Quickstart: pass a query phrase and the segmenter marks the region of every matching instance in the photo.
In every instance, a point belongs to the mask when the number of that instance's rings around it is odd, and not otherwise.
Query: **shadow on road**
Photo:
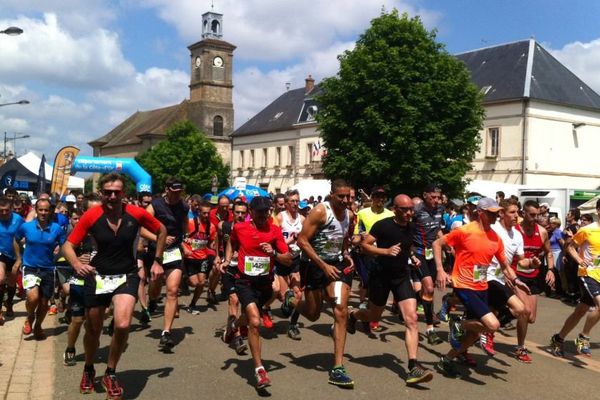
[[[239,376],[247,381],[247,384],[254,387],[256,382],[255,381],[254,373],[255,367],[252,359],[243,359],[231,358],[224,361],[224,365],[220,369],[224,371],[230,369],[233,365],[234,367],[233,371]],[[270,374],[271,372],[285,368],[285,365],[276,361],[268,360],[262,360],[265,370]],[[257,394],[262,397],[268,397],[272,395],[265,389],[257,389]]]
[[[173,370],[171,366],[158,369],[150,370],[131,370],[119,371],[117,376],[119,380],[123,385],[126,398],[139,398],[148,381],[151,376],[155,375],[159,378],[165,378],[169,376]],[[102,387],[102,385],[94,385],[99,393],[105,393],[105,391]]]

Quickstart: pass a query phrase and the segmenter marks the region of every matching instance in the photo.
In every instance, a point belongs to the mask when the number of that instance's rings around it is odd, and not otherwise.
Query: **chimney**
[[[305,80],[305,94],[308,94],[313,90],[314,86],[314,82],[315,82],[311,75],[309,74],[307,78]]]

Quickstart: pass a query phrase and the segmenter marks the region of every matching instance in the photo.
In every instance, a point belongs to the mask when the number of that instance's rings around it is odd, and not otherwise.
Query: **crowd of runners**
[[[548,214],[548,205],[529,200],[523,204],[499,191],[494,199],[470,192],[464,200],[449,201],[437,184],[427,185],[419,197],[387,193],[383,186],[373,187],[368,195],[340,179],[332,181],[330,194],[323,199],[302,199],[295,189],[272,197],[234,198],[193,195],[185,197],[184,183],[176,177],[168,178],[162,194],[140,193],[136,199],[125,198],[123,176],[113,173],[102,176],[97,193],[78,193],[66,204],[42,194],[34,204],[9,187],[0,199],[0,320],[14,318],[13,303],[16,296],[25,298],[27,314],[21,331],[41,341],[45,338],[43,323],[47,314],[64,313],[60,321],[69,325],[64,365],[75,365],[76,348],[83,348],[84,364],[79,391],[84,394],[94,392],[96,354],[103,328],[112,335],[106,369],[100,381],[110,399],[121,399],[124,392],[116,373],[136,307],[140,307],[140,323],[151,324],[160,302],[164,302],[162,332],[158,346],[168,352],[176,346],[170,334],[180,312],[200,314],[198,303],[206,288],[205,300],[210,304],[227,303],[222,338],[240,357],[249,353],[254,363],[257,390],[272,384],[261,358],[261,329],[273,329],[272,307],[277,306],[288,321],[287,334],[291,340],[302,340],[299,318],[313,322],[319,319],[324,302],[332,307],[333,360],[327,382],[340,387],[353,388],[354,382],[343,363],[347,334],[355,334],[359,320],[373,332],[380,330],[379,320],[388,306],[404,326],[408,368],[405,382],[410,385],[428,383],[435,375],[418,361],[419,337],[418,314],[424,314],[426,342],[434,346],[445,346],[436,329],[442,323],[449,323],[448,350],[434,367],[446,377],[460,378],[459,364],[477,367],[468,350],[475,344],[490,356],[495,356],[494,331],[516,327],[517,338],[512,356],[523,364],[534,361],[525,345],[529,325],[536,321],[537,299],[541,292],[575,306],[571,315],[549,337],[549,352],[562,358],[564,342],[583,317],[586,325],[574,338],[578,354],[590,356],[590,333],[600,317],[600,226],[589,217],[571,209],[562,228],[560,220]],[[177,297],[190,293],[190,303],[182,307]],[[443,294],[441,304],[434,304],[435,292]],[[350,298],[353,282],[359,299]],[[85,332],[77,345],[82,326]]]

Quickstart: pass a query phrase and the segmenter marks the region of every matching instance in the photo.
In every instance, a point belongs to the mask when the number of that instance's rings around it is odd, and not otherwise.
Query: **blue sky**
[[[0,34],[0,103],[29,99],[31,105],[0,107],[0,133],[32,135],[29,139],[18,140],[16,150],[19,155],[30,150],[51,159],[61,146],[78,145],[87,156],[92,150],[86,143],[105,134],[137,110],[146,110],[175,104],[189,97],[189,55],[187,46],[201,39],[201,14],[210,10],[211,0],[3,0],[0,10],[0,29],[15,25],[25,29],[24,35],[13,37]],[[306,75],[311,74],[317,81],[336,73],[338,65],[336,56],[350,47],[384,6],[387,11],[396,8],[421,17],[427,27],[438,30],[438,39],[453,53],[534,37],[593,88],[600,92],[600,27],[596,19],[600,12],[600,2],[551,0],[496,0],[315,0],[311,1],[277,0],[214,0],[214,11],[224,13],[224,39],[238,46],[234,60],[234,103],[237,127],[282,93],[288,81],[293,88],[303,86]],[[12,151],[12,140],[7,145]]]

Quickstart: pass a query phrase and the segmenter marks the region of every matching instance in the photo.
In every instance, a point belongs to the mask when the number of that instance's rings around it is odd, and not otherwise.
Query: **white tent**
[[[28,153],[16,159],[30,171],[35,174],[38,175],[40,164],[42,159],[36,155],[32,152],[28,152]],[[68,184],[68,189],[84,189],[84,179],[80,177],[70,176]],[[45,171],[46,179],[49,180],[52,178],[53,166],[47,163],[45,165]]]
[[[311,196],[314,196],[315,200],[320,194],[324,199],[331,191],[331,184],[329,180],[321,179],[307,179],[299,182],[290,188],[298,190],[300,195],[300,199],[307,199]]]
[[[525,185],[516,184],[512,184],[500,182],[483,180],[472,180],[466,187],[466,192],[476,192],[481,194],[486,197],[495,198],[497,191],[503,191],[508,199],[511,195],[518,195],[518,190],[525,187]]]
[[[581,214],[596,214],[596,204],[600,199],[600,195],[598,195],[587,201],[579,206],[578,207],[579,211],[580,210]]]

